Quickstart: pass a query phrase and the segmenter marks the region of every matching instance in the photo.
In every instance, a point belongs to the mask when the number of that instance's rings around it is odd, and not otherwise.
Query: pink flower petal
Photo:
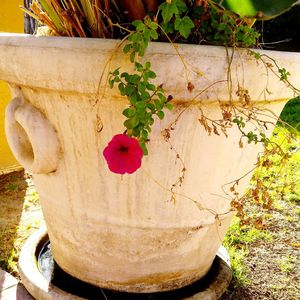
[[[108,144],[108,146],[104,149],[103,154],[107,162],[109,169],[113,172],[119,174],[124,174],[126,173],[131,174],[135,172],[141,165],[143,155],[143,151],[140,146],[137,140],[124,134],[119,134],[114,136]]]

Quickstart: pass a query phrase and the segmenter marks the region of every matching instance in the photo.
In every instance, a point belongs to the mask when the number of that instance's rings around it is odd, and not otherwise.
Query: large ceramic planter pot
[[[33,175],[35,184],[40,196],[54,258],[61,268],[77,278],[102,287],[135,292],[163,291],[183,286],[205,275],[210,267],[231,220],[230,199],[225,198],[221,186],[242,176],[254,166],[259,147],[250,145],[239,148],[239,133],[237,129],[229,129],[227,139],[223,134],[209,136],[199,123],[200,108],[212,119],[220,118],[219,101],[228,102],[229,96],[227,81],[228,60],[225,49],[219,47],[184,45],[177,46],[184,60],[185,66],[171,44],[151,44],[144,60],[152,60],[153,69],[158,73],[157,82],[163,84],[168,93],[174,96],[174,110],[167,113],[163,121],[156,120],[148,148],[149,156],[143,158],[142,167],[134,174],[121,176],[110,172],[101,153],[113,135],[124,132],[122,111],[127,105],[127,100],[119,96],[118,90],[110,90],[107,84],[107,73],[120,65],[124,71],[132,68],[128,60],[117,47],[118,42],[114,40],[63,38],[42,38],[18,35],[0,35],[0,78],[8,82],[14,96],[7,109],[6,129],[9,142],[16,157]],[[272,72],[267,73],[265,66],[250,58],[245,51],[238,51],[231,66],[233,89],[237,88],[238,82],[247,88],[251,97],[259,106],[271,109],[278,114],[292,93]],[[271,52],[271,56],[292,74],[294,83],[300,82],[300,56],[296,54]],[[168,142],[161,132],[175,121]],[[190,93],[186,87],[186,75],[196,88]],[[238,187],[242,190],[246,187],[241,182]],[[267,87],[271,93],[263,93]],[[238,101],[234,91],[233,100]],[[184,178],[180,179],[184,167]]]

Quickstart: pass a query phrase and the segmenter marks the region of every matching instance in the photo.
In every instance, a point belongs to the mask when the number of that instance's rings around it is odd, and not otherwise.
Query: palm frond
[[[22,10],[43,24],[46,25],[59,35],[67,36],[111,38],[114,37],[113,22],[118,23],[126,22],[144,18],[147,12],[156,10],[159,4],[162,0],[79,0],[33,0],[31,7],[32,13],[22,7]],[[119,35],[122,36],[119,30]]]

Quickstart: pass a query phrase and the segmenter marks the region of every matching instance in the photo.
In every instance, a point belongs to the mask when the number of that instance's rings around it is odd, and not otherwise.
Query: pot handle
[[[5,129],[8,142],[12,151],[16,158],[25,169],[34,174],[45,174],[56,171],[59,160],[60,146],[56,132],[43,113],[29,103],[24,101],[22,97],[16,97],[11,100],[6,109],[5,116]]]

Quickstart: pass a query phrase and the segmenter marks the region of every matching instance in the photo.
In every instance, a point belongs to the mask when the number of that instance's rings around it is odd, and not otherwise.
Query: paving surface
[[[8,273],[0,269],[0,299],[3,300],[34,300],[34,298],[29,294],[21,283],[15,278]]]

